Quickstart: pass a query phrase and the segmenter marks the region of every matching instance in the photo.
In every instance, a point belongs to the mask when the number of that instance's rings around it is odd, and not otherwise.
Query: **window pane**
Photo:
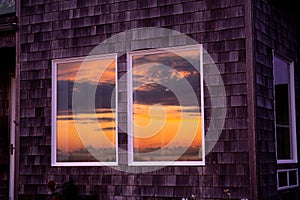
[[[202,130],[201,97],[200,60],[200,48],[193,50],[185,50],[173,52],[165,51],[141,55],[132,55],[133,99],[133,153],[134,151],[133,161],[141,162],[146,161],[202,161],[201,147],[202,145]]]
[[[276,129],[277,149],[277,153],[278,159],[291,159],[290,143],[290,139],[289,128],[283,127],[278,127],[277,125]]]
[[[275,88],[275,93],[276,111],[276,124],[285,125],[289,125],[289,99],[288,84],[284,84],[280,85],[276,85]]]
[[[297,185],[297,171],[295,170],[293,171],[289,171],[289,186],[292,186]]]
[[[288,186],[287,179],[287,172],[278,172],[279,186],[280,187]]]
[[[288,63],[283,60],[276,57],[274,57],[274,67],[275,85],[278,85],[285,84],[289,83],[289,63]]]
[[[114,89],[116,85],[115,78],[116,62],[114,58],[107,58],[103,59],[86,61],[83,64],[81,61],[62,63],[57,63],[57,117],[56,126],[57,162],[116,162],[116,126],[115,105],[110,101],[115,94]],[[76,113],[72,104],[76,101]],[[94,108],[87,102],[93,102]],[[74,94],[76,98],[74,99]]]
[[[0,0],[0,15],[3,14],[11,13],[15,12],[15,0]]]

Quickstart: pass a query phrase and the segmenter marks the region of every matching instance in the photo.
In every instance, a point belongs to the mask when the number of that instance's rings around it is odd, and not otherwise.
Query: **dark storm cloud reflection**
[[[186,99],[193,99],[195,94],[200,94],[200,74],[198,70],[200,64],[199,57],[192,56],[188,57],[189,56],[183,57],[171,52],[163,52],[159,54],[155,54],[138,56],[133,57],[133,66],[136,67],[146,64],[153,63],[153,66],[158,69],[155,71],[150,69],[145,76],[150,77],[150,80],[145,79],[143,75],[137,74],[133,74],[133,85],[136,87],[133,96],[133,102],[137,104],[143,104],[150,105],[154,104],[169,105],[179,105],[179,103],[171,88],[167,88],[163,85],[169,85],[171,84],[173,88],[176,88],[177,94],[175,95],[180,95]],[[186,82],[184,81],[188,81],[194,91],[194,94],[187,92],[182,86]],[[172,70],[176,70],[180,74],[185,75],[181,78],[172,75]],[[162,66],[164,65],[170,67],[170,70],[160,70],[164,67],[160,67],[159,64]],[[194,106],[192,102],[186,101],[186,105],[180,105],[183,106]],[[147,81],[153,81],[158,80],[157,83],[150,83]],[[198,99],[198,102],[200,102],[200,95],[196,95]]]
[[[72,113],[72,93],[74,92],[78,93],[77,97],[82,98],[82,104],[79,104],[80,108],[77,109],[82,113],[91,113],[96,111],[96,113],[110,113],[114,109],[114,105],[111,101],[112,96],[115,86],[114,84],[98,84],[96,89],[96,93],[94,97],[90,97],[90,92],[95,86],[94,84],[89,82],[77,83],[77,88],[73,88],[75,83],[72,81],[58,81],[58,97],[57,101],[59,102],[57,109],[59,116],[67,113],[70,114]],[[95,110],[90,110],[90,106],[84,103],[87,98],[95,98]],[[107,119],[102,119],[105,120]]]

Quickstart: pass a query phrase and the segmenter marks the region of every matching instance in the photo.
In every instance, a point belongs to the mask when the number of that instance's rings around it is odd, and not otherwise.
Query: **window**
[[[117,133],[116,88],[117,84],[116,79],[116,54],[110,54],[101,56],[92,56],[84,58],[78,58],[54,60],[52,63],[53,67],[52,78],[52,113],[53,117],[52,126],[52,165],[57,166],[74,166],[115,165],[117,164]]]
[[[15,12],[15,1],[13,0],[0,0],[0,15],[5,14],[11,13]]]
[[[294,74],[293,63],[287,62],[287,61],[275,56],[274,59],[274,73],[275,95],[275,111],[276,123],[275,121],[276,129],[277,153],[277,157],[278,163],[293,163],[297,162],[296,132],[295,107],[294,79]]]
[[[128,68],[128,134],[128,149],[129,153],[128,160],[129,165],[204,165],[204,124],[202,62],[202,45],[192,45],[190,46],[176,47],[160,49],[131,52],[127,54]]]
[[[287,189],[291,188],[298,187],[298,169],[282,169],[277,171],[277,184],[278,190]]]

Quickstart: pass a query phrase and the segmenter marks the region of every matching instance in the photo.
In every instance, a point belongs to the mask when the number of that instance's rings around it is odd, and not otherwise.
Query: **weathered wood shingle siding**
[[[281,4],[275,4],[271,1],[267,1],[255,0],[254,7],[255,47],[256,95],[256,102],[257,106],[256,110],[257,132],[258,137],[259,167],[259,182],[260,194],[262,199],[276,199],[280,198],[285,199],[299,199],[299,189],[286,190],[278,194],[283,194],[292,191],[292,194],[284,196],[278,197],[276,174],[277,166],[290,168],[291,165],[277,165],[276,162],[275,129],[274,124],[274,114],[273,71],[273,50],[278,54],[294,61],[295,73],[295,84],[296,102],[300,102],[299,101],[299,38],[300,34],[295,18],[287,17],[294,11],[291,9],[285,9],[286,6],[292,6],[292,2],[288,2]],[[299,122],[299,105],[296,103],[297,122]],[[298,151],[299,153],[299,123],[297,125]],[[299,165],[292,165],[292,167],[299,168]]]
[[[49,191],[46,185],[49,180],[54,179],[58,184],[73,179],[78,189],[78,194],[83,197],[97,193],[100,199],[170,199],[186,197],[190,197],[194,194],[199,199],[223,199],[228,197],[223,190],[229,188],[232,198],[239,199],[244,197],[249,199],[249,155],[248,151],[246,69],[245,58],[246,51],[245,46],[244,0],[206,0],[198,1],[184,0],[162,1],[139,1],[133,0],[125,1],[115,1],[111,0],[101,1],[56,1],[44,0],[38,1],[23,0],[21,4],[20,29],[21,39],[21,88],[20,158],[20,181],[19,198],[24,199],[33,197],[38,198],[48,195]],[[151,173],[143,174],[128,174],[105,167],[50,167],[51,131],[51,67],[50,63],[51,59],[85,56],[99,43],[113,35],[126,30],[150,26],[168,28],[186,34],[198,42],[204,44],[204,48],[210,53],[222,75],[225,85],[228,110],[226,121],[220,138],[214,149],[206,156],[206,163],[204,167],[167,167]],[[206,106],[206,128],[209,124],[211,96],[206,92],[205,96]],[[127,133],[119,133],[120,146],[127,148]],[[119,74],[126,72],[126,60],[122,58],[119,62]],[[126,122],[126,109],[120,109],[120,121]],[[120,105],[126,106],[126,95],[119,101]],[[209,70],[209,66],[205,66],[205,70]]]

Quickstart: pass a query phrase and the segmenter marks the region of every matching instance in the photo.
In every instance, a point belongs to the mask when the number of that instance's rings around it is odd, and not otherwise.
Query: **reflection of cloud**
[[[116,63],[114,58],[108,58],[104,59],[86,61],[82,62],[83,61],[77,61],[65,63],[60,63],[58,64],[57,73],[57,80],[61,81],[65,81],[88,82],[96,84],[101,83],[109,83],[111,84],[115,82],[116,73],[115,72],[115,67]],[[80,68],[80,76],[77,76],[78,71]]]
[[[114,96],[113,92],[115,87],[116,79],[116,63],[115,58],[100,58],[97,60],[89,60],[85,61],[79,60],[75,60],[70,62],[62,63],[57,63],[57,105],[58,113],[65,112],[72,109],[72,100],[73,94],[76,95],[77,100],[81,102],[78,109],[83,112],[92,112],[86,104],[87,100],[95,101],[95,108],[111,108],[111,99],[110,97]],[[91,93],[96,95],[95,100],[90,98],[94,98],[92,97]]]
[[[81,62],[71,62],[69,63],[59,63],[57,67],[57,80],[60,81],[74,81],[78,70],[80,68]]]
[[[168,68],[163,65],[149,64],[147,64],[142,66],[142,67],[135,70],[133,70],[133,84],[134,88],[140,86],[144,84],[152,84],[154,83],[162,85],[166,85],[171,84],[175,86],[179,86],[181,85],[183,81],[188,81],[191,85],[193,87],[199,86],[200,82],[200,73],[196,71],[184,71],[180,72],[168,67]]]
[[[162,64],[173,68],[180,72],[183,71],[190,71],[191,69],[195,69],[195,67],[199,69],[200,63],[200,50],[183,50],[181,51],[172,52],[164,51],[158,51],[157,53],[153,53],[144,55],[137,55],[133,56],[133,63],[136,67],[137,66],[147,63],[160,63]]]
[[[85,121],[97,121],[108,122],[113,121],[116,119],[114,118],[103,117],[97,118],[82,118],[69,116],[67,117],[58,117],[58,120],[70,120]]]
[[[181,83],[182,82],[178,82],[178,86],[173,86],[177,88],[177,95],[176,97],[173,91],[161,85],[155,84],[150,84],[142,85],[135,90],[133,94],[133,99],[134,103],[143,104],[149,104],[174,105],[178,105],[180,101],[176,98],[178,97],[184,97],[185,101],[183,102],[185,103],[180,106],[195,106],[194,99],[196,93],[196,98],[198,98],[198,105],[200,105],[200,90],[198,89],[194,89],[194,91],[187,91],[183,89],[182,90],[180,89]]]
[[[177,105],[179,104],[177,99],[173,93],[166,88],[160,85],[154,84],[146,84],[148,85],[144,85],[136,90],[133,95],[133,99],[134,103],[145,104],[152,104],[171,105]]]
[[[77,108],[82,112],[94,112],[94,110],[89,110],[90,106],[85,104],[87,98],[91,98],[89,94],[89,93],[91,89],[92,91],[95,86],[92,82],[88,82],[76,83],[77,87],[75,89],[74,86],[74,82],[72,81],[58,81],[57,84],[57,104],[58,114],[60,114],[72,109],[72,98],[73,92],[81,98],[82,98],[82,104],[79,104],[80,108]],[[95,107],[96,109],[101,108],[110,108],[116,105],[112,105],[110,96],[111,98],[113,95],[114,90],[115,86],[114,84],[107,83],[105,84],[98,84],[96,90],[95,97]]]
[[[199,72],[191,66],[189,66],[184,69],[185,67],[183,66],[174,67],[162,64],[163,63],[149,63],[145,62],[141,67],[135,69],[134,67],[133,72],[133,76],[134,84],[136,85],[152,83],[164,84],[172,82],[180,81],[182,79],[187,79],[188,81],[195,77],[199,76]],[[167,66],[169,68],[167,68],[163,66]]]
[[[105,131],[108,130],[116,130],[116,127],[108,127],[107,128],[103,128],[101,129]]]
[[[105,127],[103,128],[97,128],[93,130],[97,132],[104,131],[115,131],[116,129],[116,127]]]
[[[87,82],[102,83],[111,83],[111,84],[115,82],[116,73],[115,72],[115,60],[113,59],[103,59],[105,60],[89,61],[85,61],[82,65],[80,69],[80,76],[77,76],[76,82],[84,82],[89,81]]]
[[[177,97],[184,97],[186,101],[183,106],[193,106],[193,101],[196,93],[196,98],[198,98],[198,102],[200,102],[200,74],[198,70],[200,67],[200,50],[181,50],[183,51],[174,52],[162,51],[158,53],[151,54],[137,55],[132,55],[133,63],[133,72],[132,72],[134,96],[134,102],[141,104],[151,104],[174,105],[178,105]],[[176,96],[173,93],[175,88],[176,90]],[[192,87],[187,87],[188,85]]]
[[[191,113],[200,113],[200,108],[196,106],[183,106],[182,105],[181,110],[178,110],[179,112],[182,111],[180,112]]]

